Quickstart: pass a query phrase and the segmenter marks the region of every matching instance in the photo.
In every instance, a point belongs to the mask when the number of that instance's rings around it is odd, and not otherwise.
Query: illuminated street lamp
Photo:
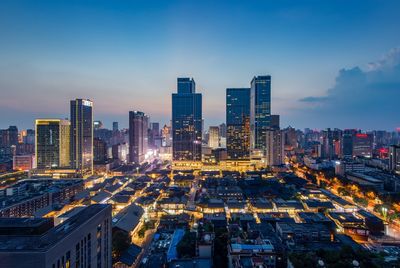
[[[139,175],[139,167],[136,167],[137,175]]]
[[[385,207],[382,207],[382,214],[384,218],[385,222],[387,217],[387,213],[388,209]]]

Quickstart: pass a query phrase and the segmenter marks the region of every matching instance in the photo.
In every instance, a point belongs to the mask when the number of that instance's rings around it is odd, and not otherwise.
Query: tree
[[[113,258],[116,259],[120,257],[122,253],[128,249],[131,243],[131,239],[128,233],[124,231],[121,230],[115,231],[112,236],[112,250]]]
[[[176,247],[178,255],[181,258],[190,258],[195,256],[196,244],[195,245],[196,239],[196,234],[189,231],[186,231],[185,235],[183,236],[181,240]]]
[[[339,187],[337,191],[338,191],[339,195],[344,196],[350,196],[350,192],[345,188],[343,187]]]

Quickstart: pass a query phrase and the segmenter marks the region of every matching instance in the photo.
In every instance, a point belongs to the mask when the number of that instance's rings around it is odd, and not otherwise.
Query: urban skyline
[[[199,90],[204,96],[204,115],[206,127],[224,121],[223,101],[225,89],[231,87],[247,87],[249,76],[267,74],[273,76],[273,110],[282,116],[282,125],[300,128],[310,127],[320,129],[330,127],[392,130],[400,126],[394,117],[384,117],[386,113],[398,114],[394,100],[398,98],[399,37],[395,25],[399,24],[397,1],[385,1],[385,5],[372,1],[363,1],[362,5],[346,3],[346,11],[341,4],[307,3],[296,5],[233,2],[227,6],[222,0],[214,4],[214,9],[207,8],[206,2],[197,4],[175,1],[172,5],[177,8],[170,12],[170,5],[165,3],[134,5],[130,3],[120,6],[105,2],[103,7],[88,3],[69,6],[64,2],[40,4],[36,6],[19,4],[28,1],[2,1],[1,16],[4,22],[0,32],[6,42],[1,42],[0,88],[2,95],[0,102],[0,114],[9,114],[0,118],[0,127],[4,128],[14,121],[19,121],[21,128],[32,128],[35,118],[66,117],[69,110],[62,105],[62,99],[88,98],[97,103],[95,118],[109,125],[114,121],[119,121],[122,127],[127,127],[126,110],[143,110],[158,122],[167,123],[170,119],[169,93],[174,87],[174,77],[195,77]],[[34,92],[30,102],[21,105],[27,92]],[[205,23],[193,16],[195,12],[210,19]],[[180,34],[184,34],[190,42],[178,43]],[[352,91],[357,98],[346,98],[347,91]],[[148,26],[150,31],[145,32],[138,26]],[[365,106],[372,113],[367,120]],[[92,11],[87,17],[82,14],[88,9]],[[258,35],[264,29],[268,29],[268,34]],[[223,7],[224,15],[215,11]],[[35,38],[34,33],[41,34],[43,38]],[[143,69],[137,62],[146,63]],[[154,21],[165,22],[164,27]],[[112,31],[113,27],[119,27],[120,31]],[[367,88],[370,94],[362,94]],[[55,115],[49,110],[58,110]],[[257,36],[257,42],[250,41]]]
[[[113,268],[197,267],[206,268],[400,268],[400,37],[398,33],[400,2],[371,0],[331,1],[183,1],[97,1],[0,0],[0,181],[0,268],[59,268],[82,267]]]

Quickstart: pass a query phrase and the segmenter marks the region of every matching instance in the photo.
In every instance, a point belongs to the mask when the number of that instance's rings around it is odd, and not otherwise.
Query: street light
[[[137,175],[139,175],[139,167],[136,167]]]
[[[386,221],[387,213],[388,209],[386,207],[382,207],[382,215],[384,216],[384,220]]]

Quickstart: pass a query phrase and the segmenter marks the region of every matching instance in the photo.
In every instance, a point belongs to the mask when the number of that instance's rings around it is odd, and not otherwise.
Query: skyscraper
[[[173,161],[201,161],[202,124],[202,95],[195,92],[195,83],[193,78],[177,78],[177,93],[172,93],[172,121],[173,143]]]
[[[400,174],[400,145],[393,145],[389,147],[389,170],[398,174]]]
[[[68,120],[56,119],[37,119],[35,122],[35,138],[36,150],[35,148],[36,165],[38,169],[48,169],[64,167],[70,167],[70,123]]]
[[[94,152],[93,155],[94,160],[93,160],[95,164],[103,164],[106,162],[107,158],[107,143],[101,139],[99,138],[94,138],[93,143],[93,148]]]
[[[118,122],[113,122],[112,125],[113,132],[117,132],[119,129]]]
[[[231,160],[248,160],[250,157],[250,88],[228,88],[226,91],[226,132],[227,158]]]
[[[267,165],[272,166],[282,165],[284,160],[284,146],[285,140],[284,142],[285,136],[283,132],[283,131],[278,128],[271,128],[266,131],[266,161]]]
[[[70,109],[71,117],[70,115],[71,125],[71,141],[70,145],[71,163],[71,167],[77,169],[82,175],[87,174],[92,174],[93,170],[93,102],[87,99],[78,99],[70,101]]]
[[[208,146],[214,149],[218,148],[219,146],[220,135],[219,131],[219,127],[217,126],[210,126],[209,129],[209,133]]]
[[[265,155],[266,145],[266,130],[270,127],[271,115],[271,76],[267,75],[268,76],[260,76],[254,77],[251,82],[250,105],[250,115],[251,137],[251,149],[254,150],[260,151],[260,153]]]
[[[372,152],[373,138],[371,134],[360,133],[356,133],[353,137],[353,157],[364,157],[371,158],[372,156]]]
[[[145,156],[147,152],[148,144],[148,116],[142,112],[138,111],[130,111],[129,114],[129,156],[130,162],[135,162],[133,163],[140,164],[145,160]]]

